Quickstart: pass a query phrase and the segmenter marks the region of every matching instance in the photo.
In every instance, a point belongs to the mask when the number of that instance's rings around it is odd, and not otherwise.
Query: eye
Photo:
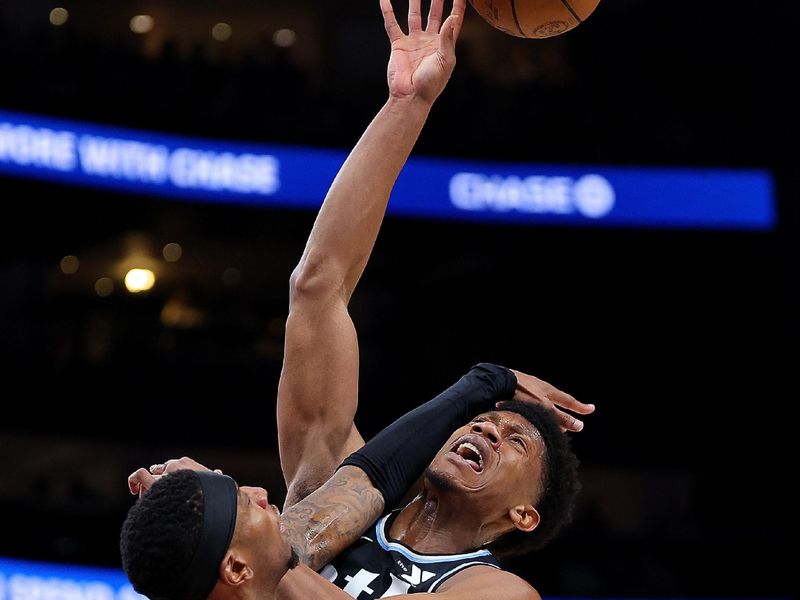
[[[523,449],[526,449],[526,445],[524,441],[521,437],[515,436],[511,438],[512,443],[513,442]]]

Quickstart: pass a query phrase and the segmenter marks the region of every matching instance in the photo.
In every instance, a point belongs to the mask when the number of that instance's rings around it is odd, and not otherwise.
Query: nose
[[[498,448],[500,441],[500,434],[495,424],[487,421],[474,423],[470,430],[474,433],[482,435],[488,439],[493,448]]]
[[[268,501],[268,494],[266,490],[261,487],[241,486],[241,489],[247,493],[252,501],[262,508],[266,509],[269,504]]]

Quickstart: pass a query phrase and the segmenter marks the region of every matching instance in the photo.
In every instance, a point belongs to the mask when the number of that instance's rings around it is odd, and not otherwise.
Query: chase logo
[[[516,211],[525,213],[556,214],[570,215],[576,212],[589,219],[600,219],[613,210],[616,199],[615,190],[605,177],[595,174],[588,174],[576,180],[569,177],[530,176],[526,177],[493,175],[463,172],[453,176],[450,181],[449,191],[452,204],[460,210],[480,212],[507,212]]]

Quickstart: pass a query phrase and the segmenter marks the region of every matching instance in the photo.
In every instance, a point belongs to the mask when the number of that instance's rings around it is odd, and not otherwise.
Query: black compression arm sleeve
[[[386,509],[393,509],[423,472],[442,445],[455,430],[467,423],[478,414],[494,409],[496,402],[513,398],[517,381],[514,374],[509,369],[488,363],[480,363],[474,367],[455,384],[435,398],[405,415],[386,428],[359,450],[350,455],[342,464],[359,467],[367,474],[376,488],[383,494]]]

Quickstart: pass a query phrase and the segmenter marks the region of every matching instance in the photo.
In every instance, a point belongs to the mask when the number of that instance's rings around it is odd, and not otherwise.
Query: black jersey
[[[500,569],[498,562],[489,550],[480,550],[461,554],[441,555],[418,554],[400,542],[389,540],[389,530],[398,510],[382,517],[357,541],[321,570],[320,574],[358,600],[370,600],[411,593],[435,592],[442,583],[461,570],[477,565],[484,565]]]

